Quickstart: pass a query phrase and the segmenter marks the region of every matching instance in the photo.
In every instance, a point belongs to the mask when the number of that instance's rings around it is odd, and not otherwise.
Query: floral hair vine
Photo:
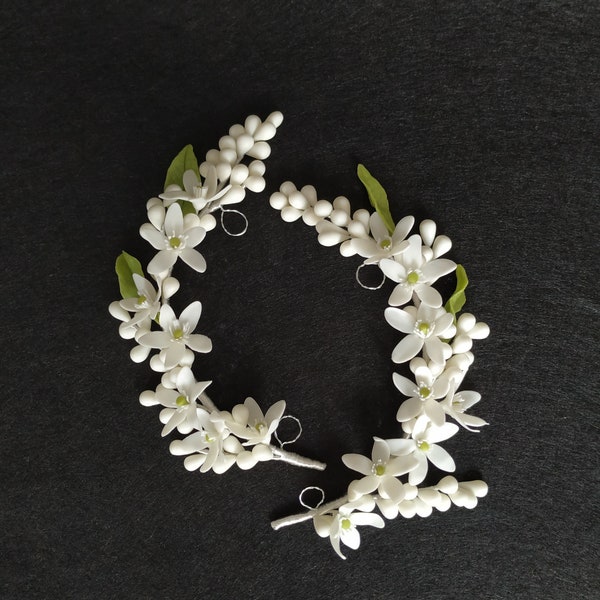
[[[385,518],[428,516],[435,510],[447,511],[452,504],[472,509],[487,492],[487,485],[480,480],[459,482],[449,474],[432,486],[418,486],[426,479],[429,462],[444,472],[455,472],[455,462],[440,444],[457,433],[460,426],[471,432],[488,423],[466,411],[481,399],[476,391],[458,391],[473,360],[472,340],[488,337],[489,327],[462,310],[468,281],[464,267],[442,257],[453,245],[447,236],[438,235],[434,221],[421,221],[418,233],[409,235],[416,221],[410,215],[394,223],[385,190],[364,166],[358,165],[358,175],[376,212],[361,209],[351,212],[350,201],[341,195],[332,202],[319,199],[313,186],[297,187],[286,181],[269,201],[287,223],[301,219],[308,225],[317,227],[318,241],[325,246],[339,245],[340,254],[347,257],[358,255],[364,259],[355,272],[358,284],[367,289],[380,289],[388,278],[396,283],[383,316],[393,328],[405,334],[392,351],[392,362],[409,364],[411,379],[394,372],[393,383],[407,399],[401,403],[396,416],[404,434],[396,439],[375,438],[370,458],[353,453],[341,457],[345,465],[363,476],[350,482],[345,495],[326,504],[324,491],[314,485],[304,489],[298,498],[307,511],[271,522],[275,530],[311,519],[319,536],[329,538],[336,553],[343,558],[341,543],[355,550],[360,544],[359,526],[385,527],[384,519],[373,511],[377,508]],[[151,369],[162,374],[160,385],[139,395],[143,406],[163,406],[159,414],[163,437],[176,430],[187,437],[170,443],[171,454],[185,456],[184,467],[191,471],[223,473],[235,464],[246,470],[263,461],[276,460],[323,471],[325,464],[285,450],[284,446],[297,440],[303,430],[297,418],[284,414],[286,403],[281,399],[264,412],[252,397],[228,411],[219,410],[205,391],[212,381],[197,381],[191,369],[196,353],[211,352],[211,339],[195,332],[201,313],[201,303],[195,300],[177,316],[169,304],[181,285],[171,272],[179,259],[200,274],[206,270],[206,261],[195,248],[218,223],[212,213],[219,214],[222,228],[228,235],[242,235],[247,230],[247,218],[239,211],[227,207],[243,201],[246,191],[261,192],[265,187],[263,160],[271,154],[268,140],[273,138],[284,117],[275,111],[264,122],[253,114],[219,140],[219,149],[210,150],[199,166],[191,145],[186,146],[173,160],[167,172],[163,193],[147,202],[148,223],[141,225],[140,234],[157,252],[147,265],[145,277],[140,261],[125,252],[117,258],[116,268],[122,299],[109,304],[110,314],[121,321],[119,332],[122,338],[136,340],[129,357],[135,362],[149,361]],[[456,290],[445,303],[433,283],[455,271]],[[366,286],[359,277],[364,265],[377,265],[384,276],[379,286]],[[295,438],[281,442],[276,430],[283,419],[293,419],[299,428]],[[245,221],[242,230],[234,234],[223,222],[228,213],[237,215]],[[320,500],[312,506],[303,498],[311,489],[320,493]]]

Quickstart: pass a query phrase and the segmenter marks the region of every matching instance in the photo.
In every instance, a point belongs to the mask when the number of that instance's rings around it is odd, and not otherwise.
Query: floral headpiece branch
[[[428,516],[435,510],[447,511],[452,504],[472,509],[487,492],[487,485],[481,480],[459,482],[449,474],[432,486],[418,487],[427,477],[429,462],[444,472],[455,472],[455,462],[440,443],[455,435],[460,427],[476,433],[487,422],[466,412],[481,399],[476,391],[457,391],[473,361],[472,341],[489,336],[489,327],[462,310],[466,300],[467,275],[463,267],[443,257],[452,247],[449,237],[438,234],[434,221],[421,221],[417,233],[410,235],[416,220],[410,215],[395,223],[390,213],[386,191],[364,166],[358,165],[358,175],[366,189],[375,213],[362,209],[351,212],[350,201],[341,195],[332,202],[318,198],[314,186],[300,188],[287,181],[270,198],[271,207],[281,211],[281,218],[289,223],[300,219],[318,231],[318,241],[325,246],[337,246],[344,257],[359,255],[364,259],[355,273],[358,284],[367,289],[380,289],[387,278],[396,283],[384,312],[387,323],[405,335],[392,351],[392,362],[409,364],[412,380],[395,372],[392,380],[405,399],[395,415],[404,432],[399,439],[375,438],[370,458],[355,453],[341,456],[345,465],[363,476],[350,482],[345,495],[324,505],[324,491],[312,485],[301,492],[300,501],[307,511],[271,522],[275,530],[311,519],[319,536],[329,538],[336,553],[343,558],[341,543],[355,550],[360,544],[359,526],[385,527],[384,519],[373,511],[377,508],[385,518]],[[262,461],[277,460],[323,471],[325,464],[282,449],[298,439],[302,430],[299,421],[285,412],[285,401],[278,401],[264,413],[252,397],[228,411],[219,410],[205,392],[212,381],[196,381],[191,369],[196,353],[211,352],[211,339],[195,332],[201,313],[201,303],[195,300],[177,316],[168,302],[180,288],[171,271],[179,259],[201,274],[206,268],[206,261],[195,248],[218,223],[212,213],[218,212],[223,230],[231,236],[245,233],[248,221],[241,212],[227,207],[243,201],[246,191],[261,192],[265,187],[263,160],[270,155],[269,143],[284,118],[276,111],[263,122],[253,114],[241,125],[234,125],[199,167],[191,146],[186,146],[174,159],[167,173],[164,192],[147,202],[148,220],[140,229],[140,235],[158,252],[147,265],[147,279],[138,260],[124,252],[117,258],[116,269],[123,299],[110,304],[111,315],[120,320],[119,335],[137,342],[129,354],[134,362],[144,362],[151,354],[150,367],[163,375],[157,389],[141,392],[140,401],[143,406],[160,405],[163,437],[175,430],[187,437],[170,443],[170,453],[183,456],[186,469],[224,473],[234,464],[246,470]],[[455,271],[457,289],[445,303],[433,284]],[[360,270],[367,265],[378,265],[384,279],[374,288],[361,283]],[[300,430],[294,439],[282,442],[276,433],[280,423],[284,418],[294,419]],[[226,214],[236,214],[245,221],[242,231],[233,234],[224,224]],[[310,489],[321,493],[320,501],[311,507],[303,498]],[[247,157],[255,159],[248,164],[241,162]]]

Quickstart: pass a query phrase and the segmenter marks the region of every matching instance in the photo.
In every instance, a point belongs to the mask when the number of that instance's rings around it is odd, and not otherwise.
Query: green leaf
[[[381,185],[362,164],[359,164],[357,170],[358,177],[366,188],[371,204],[379,215],[389,231],[390,235],[395,231],[395,224],[390,212],[388,199],[385,190]]]
[[[125,252],[122,252],[117,259],[115,265],[115,270],[117,274],[119,283],[120,291],[123,298],[127,298],[136,297],[138,294],[137,288],[134,282],[133,275],[134,273],[143,277],[144,275],[140,262],[134,257]]]
[[[468,285],[469,282],[464,267],[459,264],[456,269],[457,286],[454,292],[445,305],[446,311],[452,314],[456,317],[456,315],[463,307],[466,301],[466,296],[464,291]]]
[[[199,172],[197,159],[194,153],[192,145],[188,145],[183,148],[173,160],[167,171],[164,187],[165,189],[170,185],[174,184],[180,186],[183,190],[183,173],[188,170],[193,170],[199,178]]]

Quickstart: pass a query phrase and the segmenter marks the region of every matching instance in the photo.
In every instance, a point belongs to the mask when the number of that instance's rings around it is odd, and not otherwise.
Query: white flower
[[[411,435],[411,439],[392,439],[387,441],[393,455],[402,456],[410,454],[416,458],[418,462],[417,468],[409,472],[409,483],[416,486],[425,479],[428,468],[428,460],[441,470],[452,473],[455,469],[455,464],[450,454],[436,443],[451,438],[458,430],[458,426],[451,423],[445,423],[439,428],[431,424],[427,416],[423,415],[417,419]]]
[[[236,202],[240,201],[239,196],[241,191],[243,199],[244,191],[238,186],[229,185],[218,191],[217,171],[215,167],[211,165],[207,170],[207,174],[203,185],[197,174],[192,170],[184,171],[183,178],[184,191],[178,186],[170,186],[164,193],[159,195],[165,202],[166,207],[179,200],[190,201],[197,212],[209,204],[228,195],[232,196],[231,200]]]
[[[148,265],[147,269],[150,274],[157,275],[168,271],[175,263],[179,257],[194,270],[203,273],[206,269],[206,262],[202,255],[194,249],[204,238],[207,230],[199,226],[185,228],[183,215],[180,205],[176,202],[168,208],[165,218],[163,229],[159,231],[152,223],[144,223],[140,228],[140,235],[159,251]]]
[[[414,224],[414,217],[408,216],[398,222],[392,235],[390,236],[389,231],[378,213],[374,212],[370,217],[370,230],[373,237],[359,238],[352,238],[352,247],[359,255],[366,258],[365,264],[374,264],[380,261],[402,253],[408,249],[408,242],[405,242],[405,238]]]
[[[357,549],[360,545],[360,535],[357,527],[365,525],[382,528],[386,525],[379,515],[370,512],[374,506],[374,502],[370,497],[366,503],[362,497],[359,501],[345,504],[331,514],[322,514],[314,517],[313,522],[316,531],[320,537],[329,537],[333,548],[342,559],[347,558],[342,554],[340,544],[342,543],[352,549]],[[369,512],[361,512],[362,509]]]
[[[151,282],[137,274],[133,273],[133,278],[137,293],[137,297],[127,298],[120,301],[120,306],[130,313],[134,313],[133,318],[127,322],[126,326],[135,326],[146,320],[155,318],[160,309],[160,285],[158,291],[154,288]]]
[[[448,393],[449,382],[446,377],[436,377],[428,366],[418,366],[414,371],[416,383],[394,372],[393,377],[394,384],[400,392],[409,398],[401,404],[396,417],[399,422],[406,422],[424,413],[437,426],[443,425],[445,418],[444,410],[437,400],[444,397]]]
[[[348,498],[352,501],[356,500],[362,496],[377,490],[381,497],[399,502],[404,496],[403,484],[395,477],[405,474],[418,466],[418,462],[412,456],[406,456],[390,458],[390,448],[384,440],[374,437],[375,441],[372,450],[372,460],[358,454],[347,454],[342,456],[342,460],[347,467],[365,475],[363,479],[352,481],[348,488]]]
[[[243,446],[249,446],[259,444],[269,444],[273,432],[277,429],[285,408],[286,404],[283,400],[279,401],[269,408],[265,416],[253,397],[248,397],[243,404],[236,405],[231,412],[231,419],[226,419],[227,424],[232,433],[238,437],[246,440]]]
[[[207,336],[193,333],[198,323],[201,313],[201,305],[200,301],[195,301],[185,308],[178,319],[169,305],[163,305],[160,310],[159,317],[162,332],[155,331],[147,333],[141,336],[138,341],[141,345],[162,350],[161,355],[166,369],[170,369],[178,365],[183,358],[187,347],[196,352],[205,353],[210,352],[212,348],[212,342]]]
[[[225,425],[224,420],[220,414],[216,413],[209,414],[203,411],[199,415],[201,430],[194,433],[181,440],[173,441],[170,445],[170,452],[174,455],[188,455],[184,461],[184,465],[187,470],[192,471],[199,469],[203,473],[212,469],[215,473],[220,474],[228,470],[235,463],[236,453],[228,452],[225,447],[231,438],[233,444],[229,446],[230,450],[242,449],[238,441],[230,437],[230,432]]]
[[[472,391],[461,391],[455,394],[455,385],[453,381],[446,397],[441,405],[444,411],[466,429],[473,432],[479,432],[473,427],[480,427],[488,424],[486,421],[478,417],[466,413],[465,411],[481,400],[481,396],[478,392]]]
[[[423,303],[435,308],[442,307],[442,298],[438,291],[431,286],[438,278],[455,270],[457,264],[447,259],[427,260],[422,251],[421,239],[420,235],[412,235],[408,241],[408,248],[393,260],[388,258],[381,261],[379,266],[386,276],[398,284],[393,291],[388,301],[391,306],[401,306],[410,301],[414,293]]]
[[[449,345],[441,340],[452,338],[455,332],[455,328],[453,324],[453,315],[449,313],[443,308],[433,308],[422,302],[418,309],[412,306],[402,309],[388,307],[384,313],[387,322],[393,327],[401,332],[409,334],[397,344],[392,353],[392,361],[396,363],[402,363],[411,359],[425,347],[428,357],[436,363],[443,363],[446,355],[451,356],[451,349]]]
[[[163,437],[167,435],[176,428],[181,433],[186,434],[195,429],[200,429],[200,422],[199,415],[203,412],[207,412],[203,408],[199,407],[196,401],[198,398],[211,383],[211,381],[196,382],[190,367],[182,367],[178,372],[176,378],[176,389],[170,389],[161,384],[157,387],[155,396],[158,403],[165,407],[160,414],[160,419],[165,425],[161,433]]]

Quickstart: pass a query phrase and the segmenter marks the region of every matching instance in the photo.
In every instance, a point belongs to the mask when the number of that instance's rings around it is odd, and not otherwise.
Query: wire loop
[[[367,265],[363,263],[359,265],[356,271],[355,277],[358,284],[365,289],[372,290],[378,290],[384,285],[386,278],[385,274],[383,274],[383,278],[380,284],[375,287],[366,285],[360,280],[359,273],[362,268],[366,266],[376,266],[374,265]]]
[[[245,234],[248,228],[248,220],[246,216],[240,211],[233,209],[225,209],[220,206],[221,213],[220,220],[221,226],[224,232],[229,235],[233,237],[241,236]],[[225,213],[234,213],[240,215],[244,221],[244,227],[241,231],[236,233],[231,231],[225,226],[224,219]]]

